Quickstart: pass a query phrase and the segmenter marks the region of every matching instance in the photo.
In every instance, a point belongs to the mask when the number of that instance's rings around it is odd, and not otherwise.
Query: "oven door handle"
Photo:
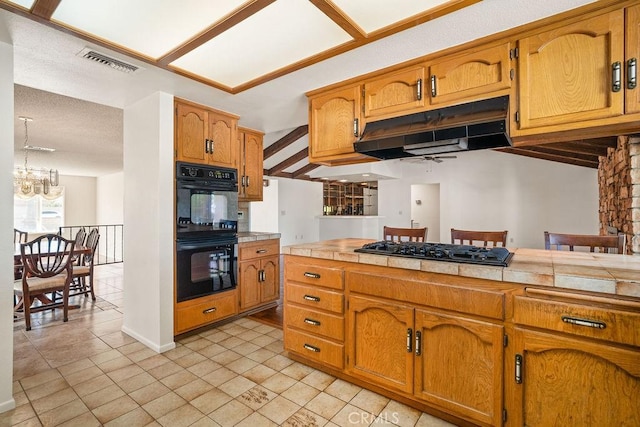
[[[236,243],[235,241],[231,242],[227,241],[223,242],[217,242],[208,240],[210,241],[190,242],[177,242],[176,249],[179,251],[211,248],[215,249],[222,248],[232,250],[232,246]]]

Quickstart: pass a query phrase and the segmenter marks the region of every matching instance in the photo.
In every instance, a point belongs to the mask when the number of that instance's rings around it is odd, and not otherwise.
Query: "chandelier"
[[[62,190],[59,186],[59,175],[57,169],[36,169],[28,167],[28,155],[29,151],[41,151],[52,152],[56,149],[42,147],[32,146],[28,144],[28,122],[33,121],[31,118],[19,116],[19,119],[24,121],[25,137],[23,149],[24,151],[24,168],[16,167],[14,174],[14,194],[23,198],[29,198],[38,195],[48,198],[56,198],[61,194]]]

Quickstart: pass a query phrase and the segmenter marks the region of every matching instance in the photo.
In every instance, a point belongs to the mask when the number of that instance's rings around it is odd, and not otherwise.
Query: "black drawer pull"
[[[303,346],[306,349],[313,352],[320,352],[320,348],[310,345],[305,343]]]
[[[311,325],[314,326],[320,326],[322,322],[308,318],[305,318],[303,322]]]
[[[606,329],[606,323],[598,321],[594,321],[586,319],[583,319],[566,316],[562,316],[562,320],[563,322],[580,326],[584,326],[593,328],[602,329]]]
[[[316,279],[320,279],[320,274],[315,273],[305,272],[304,275],[306,277]]]
[[[305,300],[315,302],[319,302],[320,300],[320,298],[316,296],[308,295],[304,295],[303,298]]]
[[[217,310],[216,307],[211,307],[213,308],[204,309],[202,313],[204,314],[208,314],[213,313]]]

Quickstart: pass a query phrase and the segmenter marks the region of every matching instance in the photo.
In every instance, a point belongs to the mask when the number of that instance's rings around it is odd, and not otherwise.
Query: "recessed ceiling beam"
[[[350,18],[330,0],[311,0],[309,1],[352,37],[357,40],[366,38],[366,32]]]
[[[201,33],[185,43],[179,46],[159,59],[158,63],[165,66],[195,49],[219,35],[263,9],[276,0],[254,0],[236,10],[212,25]]]
[[[299,179],[301,179],[303,174],[304,175],[313,170],[319,167],[321,165],[315,164],[311,164],[311,163],[297,170],[292,173],[294,178]]]
[[[278,176],[277,173],[283,171],[283,170],[308,157],[308,146],[302,150],[280,163],[269,169],[267,175],[272,176],[275,174]]]
[[[31,13],[46,20],[50,20],[53,14],[60,3],[61,0],[36,0],[31,9]]]
[[[288,146],[296,141],[308,133],[308,125],[304,125],[298,127],[286,135],[264,149],[263,154],[265,160],[269,158]]]
[[[573,159],[566,157],[555,156],[543,153],[531,151],[527,149],[521,148],[503,148],[496,151],[514,154],[545,160],[552,161],[579,166],[594,168],[598,168],[598,164],[599,163]]]

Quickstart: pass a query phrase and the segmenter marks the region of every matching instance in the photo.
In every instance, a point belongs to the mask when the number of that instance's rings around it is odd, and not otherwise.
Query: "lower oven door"
[[[177,255],[176,274],[177,278],[176,289],[177,302],[180,302],[235,288],[237,277],[237,241],[220,241],[203,239],[177,241]]]

